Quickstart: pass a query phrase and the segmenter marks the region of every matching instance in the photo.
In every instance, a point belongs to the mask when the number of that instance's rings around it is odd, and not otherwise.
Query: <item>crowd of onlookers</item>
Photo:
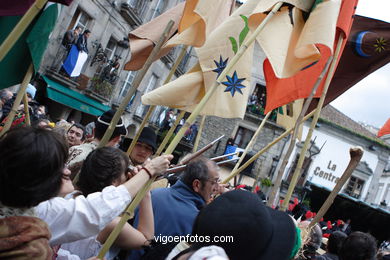
[[[165,174],[173,155],[153,156],[157,149],[157,135],[150,126],[143,129],[132,151],[128,151],[132,138],[128,136],[126,128],[122,119],[116,124],[107,144],[101,146],[101,141],[116,111],[108,110],[87,126],[63,120],[55,123],[40,124],[49,118],[46,111],[39,110],[39,104],[30,99],[32,127],[27,126],[23,119],[0,139],[0,259],[95,259],[120,219],[121,214],[147,181],[157,176],[157,180],[143,198],[128,222],[124,226],[110,249],[105,255],[106,259],[272,259],[325,259],[358,260],[389,259],[389,241],[382,242],[378,251],[378,243],[369,233],[352,232],[350,221],[337,220],[333,223],[322,220],[312,228],[307,228],[316,215],[296,200],[291,203],[287,213],[264,206],[264,196],[258,191],[252,192],[239,188],[233,189],[221,184],[219,169],[216,163],[207,158],[200,156],[190,161],[174,181],[168,181]],[[7,104],[12,102],[13,94],[2,90],[2,117],[7,120]]]

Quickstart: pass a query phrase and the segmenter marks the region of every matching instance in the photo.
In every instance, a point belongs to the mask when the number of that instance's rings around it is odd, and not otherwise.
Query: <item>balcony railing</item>
[[[259,115],[263,117],[265,116],[264,112],[264,108],[260,105],[258,104],[248,104],[247,107],[247,112],[255,115]],[[271,114],[268,119],[269,121],[276,122],[277,116],[277,109],[276,109],[272,111]]]
[[[147,1],[137,1],[137,3],[130,4],[126,3],[122,3],[121,7],[120,12],[123,18],[132,26],[138,27],[139,26],[143,23],[142,14],[145,7]]]

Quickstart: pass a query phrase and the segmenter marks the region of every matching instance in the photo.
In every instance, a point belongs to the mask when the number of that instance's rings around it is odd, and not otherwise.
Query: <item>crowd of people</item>
[[[132,140],[128,136],[123,120],[119,120],[107,144],[103,147],[98,146],[115,113],[113,109],[105,112],[92,123],[86,126],[61,120],[52,126],[44,126],[34,123],[32,127],[24,125],[15,125],[0,140],[0,259],[95,259],[120,219],[121,214],[147,181],[152,177],[162,175],[170,166],[173,155],[153,156],[157,148],[157,135],[151,127],[145,127],[130,154],[126,153]],[[290,206],[287,213],[265,206],[264,199],[257,194],[240,188],[233,189],[221,184],[219,169],[216,163],[205,157],[200,156],[191,160],[175,182],[168,183],[159,177],[156,185],[145,195],[128,223],[126,223],[104,259],[265,259],[283,260],[292,259],[322,259],[359,260],[389,259],[389,244],[382,244],[379,252],[377,242],[370,234],[352,230],[349,222],[337,221],[333,223],[323,220],[311,229],[307,228],[315,215],[296,200]],[[9,97],[2,92],[1,97]]]

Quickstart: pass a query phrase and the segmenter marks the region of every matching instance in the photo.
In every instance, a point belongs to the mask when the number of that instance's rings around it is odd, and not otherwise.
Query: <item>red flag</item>
[[[24,15],[27,11],[35,2],[35,0],[16,0],[18,1],[12,0],[1,0],[0,3],[0,16],[11,16]],[[70,5],[71,4],[73,0],[52,0],[49,2],[54,2],[66,5]]]
[[[321,45],[316,45],[321,54],[320,60],[305,68],[292,77],[280,79],[275,74],[267,58],[264,62],[264,74],[266,82],[267,94],[266,92],[267,98],[265,113],[283,105],[287,104],[295,100],[308,97],[317,79],[321,73],[327,61],[331,54],[331,50],[325,46]],[[349,34],[353,19],[353,17],[357,4],[357,0],[343,0],[341,4],[339,15],[337,22],[336,36],[335,39],[339,39],[340,34],[344,39],[342,50],[345,45]],[[322,93],[324,81],[323,81],[316,93],[315,97],[319,97]]]
[[[385,124],[379,131],[377,135],[379,137],[381,137],[385,135],[390,135],[390,119],[388,119]]]

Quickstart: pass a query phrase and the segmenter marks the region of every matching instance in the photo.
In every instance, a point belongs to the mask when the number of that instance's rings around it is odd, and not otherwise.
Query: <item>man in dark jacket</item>
[[[152,200],[154,219],[156,242],[165,245],[169,244],[166,240],[170,236],[183,236],[190,235],[192,231],[193,223],[200,209],[204,207],[211,198],[213,194],[217,192],[219,187],[219,174],[217,165],[213,162],[206,158],[202,157],[194,160],[189,163],[180,179],[174,185],[169,188],[160,188],[152,191]],[[129,259],[139,259],[143,251],[134,251]],[[138,226],[138,214],[136,212],[134,225]]]
[[[87,54],[89,53],[87,45],[87,41],[91,34],[91,31],[87,29],[86,29],[82,35],[80,35],[77,41],[77,44],[76,44],[79,51],[82,51],[87,53]]]
[[[72,45],[72,44],[76,44],[77,41],[80,33],[81,33],[81,29],[82,30],[80,26],[75,26],[77,27],[73,30],[70,30],[65,33],[61,44],[69,51]]]

